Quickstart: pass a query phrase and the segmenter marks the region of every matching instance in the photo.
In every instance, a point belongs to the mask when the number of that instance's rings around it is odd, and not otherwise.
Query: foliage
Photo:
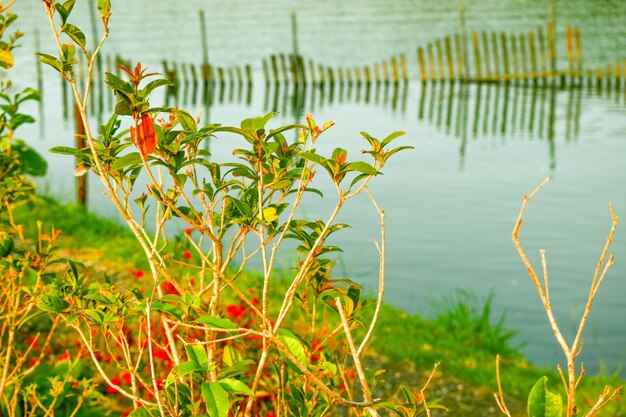
[[[23,141],[14,136],[16,131],[22,124],[35,122],[31,116],[20,112],[21,104],[29,100],[39,100],[39,92],[29,88],[11,95],[11,82],[6,80],[0,87],[0,216],[0,415],[7,416],[38,415],[61,413],[79,415],[87,399],[92,397],[94,386],[84,371],[84,365],[80,356],[71,357],[66,353],[56,355],[62,342],[68,343],[58,333],[59,317],[38,311],[33,300],[41,294],[48,281],[54,277],[54,264],[62,261],[56,254],[56,242],[61,232],[53,228],[45,230],[41,222],[37,223],[36,234],[33,241],[25,240],[22,225],[15,222],[14,213],[16,208],[31,201],[34,195],[35,186],[30,177],[45,175],[47,167],[46,161]],[[11,68],[13,63],[11,52],[22,33],[14,32],[8,41],[0,40],[0,67]],[[0,7],[0,39],[18,17],[8,11],[8,6]],[[41,297],[51,303],[57,303],[63,300]]]
[[[41,61],[58,71],[71,86],[85,129],[87,148],[79,149],[57,146],[50,151],[74,156],[84,168],[93,170],[143,250],[149,271],[143,284],[120,286],[108,279],[100,283],[89,279],[81,268],[71,262],[64,276],[54,277],[37,303],[40,309],[53,313],[75,330],[110,392],[127,399],[133,415],[289,415],[324,416],[340,405],[352,409],[353,414],[377,415],[378,402],[370,392],[376,378],[363,368],[361,360],[375,324],[381,304],[384,279],[384,214],[372,200],[381,220],[381,290],[371,322],[361,323],[363,303],[357,282],[333,277],[334,253],[342,250],[332,244],[332,236],[348,226],[335,221],[345,203],[362,192],[370,195],[367,184],[378,175],[391,156],[410,147],[390,147],[404,132],[395,132],[381,140],[362,132],[369,147],[362,152],[372,161],[349,160],[346,150],[337,147],[329,157],[319,154],[314,146],[334,122],[319,126],[310,114],[304,124],[268,127],[274,114],[243,120],[239,126],[199,125],[196,119],[184,109],[150,106],[152,91],[171,82],[158,78],[146,83],[145,78],[156,76],[138,64],[134,69],[122,68],[129,81],[107,73],[105,81],[118,100],[113,116],[93,135],[85,111],[90,84],[81,91],[74,77],[77,53],[84,55],[90,72],[99,50],[107,36],[111,5],[101,0],[98,6],[105,34],[91,53],[84,33],[70,21],[74,2],[43,2],[58,44],[58,56],[40,53]],[[319,168],[327,174],[336,191],[336,205],[326,219],[305,220],[298,210],[303,200],[323,194],[311,185]],[[275,262],[287,239],[295,241],[298,262],[280,303],[269,303],[276,273]],[[237,285],[239,276],[254,258],[263,265],[261,281],[247,291]],[[209,152],[211,141],[228,140],[232,145],[233,160],[216,161]],[[410,390],[409,395],[396,411],[406,416],[427,410],[425,401],[414,401]],[[170,234],[171,224],[186,228],[181,239]],[[363,400],[354,399],[357,381]],[[357,344],[355,328],[365,329]],[[102,361],[110,358],[116,373]]]

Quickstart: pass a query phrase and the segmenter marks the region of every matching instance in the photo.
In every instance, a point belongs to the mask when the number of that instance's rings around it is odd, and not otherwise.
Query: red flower
[[[161,283],[161,287],[166,294],[180,295],[179,291],[176,288],[171,282],[166,282],[162,284]]]
[[[193,232],[194,228],[190,227],[184,229],[184,233],[187,235],[189,235]]]
[[[191,252],[187,251],[185,251],[183,255],[185,259],[189,260],[193,257],[192,256]]]
[[[164,361],[168,359],[169,359],[169,357],[166,351],[161,349],[156,349],[158,350],[153,351],[153,356],[156,360],[157,359]]]
[[[231,304],[226,307],[227,312],[227,316],[234,319],[238,322],[245,314],[245,305],[243,304],[238,305],[232,304]]]
[[[135,277],[138,278],[142,278],[144,276],[144,272],[141,270],[135,270],[134,273]]]
[[[145,158],[150,154],[154,152],[156,148],[156,144],[154,126],[152,118],[149,114],[145,113],[141,115],[141,121],[135,126],[130,126],[131,138],[140,151],[143,157]]]
[[[131,375],[129,372],[125,372],[120,375],[121,379],[121,382],[122,380],[124,384],[130,385],[131,383]]]
[[[117,393],[118,391],[117,389],[109,385],[106,388],[106,393],[113,394]],[[116,377],[114,377],[110,379],[112,384],[113,384],[119,387],[120,383],[120,379]]]

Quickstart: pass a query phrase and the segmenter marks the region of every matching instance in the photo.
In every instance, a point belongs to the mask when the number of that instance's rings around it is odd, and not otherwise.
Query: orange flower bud
[[[151,116],[144,112],[137,127],[132,126],[130,127],[131,137],[133,141],[140,151],[143,157],[145,158],[150,154],[154,152],[156,148],[156,141],[153,121]]]

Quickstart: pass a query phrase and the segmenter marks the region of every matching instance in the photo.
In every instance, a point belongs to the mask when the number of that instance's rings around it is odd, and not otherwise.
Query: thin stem
[[[363,392],[364,402],[371,402],[371,393],[362,365],[359,355],[355,346],[347,319],[345,315],[340,297],[335,297],[335,304],[339,313],[350,351],[353,359]]]
[[[496,375],[498,390],[494,395],[496,402],[502,413],[508,417],[511,417],[511,414],[507,406],[505,401],[501,384],[500,369],[500,356],[499,353],[496,357]]]
[[[373,332],[383,302],[385,278],[385,252],[386,247],[385,224],[385,212],[381,210],[367,187],[365,189],[380,217],[381,227],[381,240],[380,245],[376,244],[379,254],[379,287],[374,314],[369,328],[358,349],[358,353],[360,356]]]

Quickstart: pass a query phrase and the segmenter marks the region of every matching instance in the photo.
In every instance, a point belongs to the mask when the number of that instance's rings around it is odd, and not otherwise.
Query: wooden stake
[[[537,73],[537,64],[535,44],[535,39],[534,32],[529,32],[528,35],[529,50],[530,54],[531,73],[531,77],[536,81]]]
[[[543,32],[543,28],[540,27],[538,30],[539,52],[541,67],[542,76],[546,76],[548,69],[547,65],[548,59],[547,51],[545,41],[545,37]]]
[[[268,59],[264,58],[262,60],[262,70],[263,74],[266,84],[270,82],[269,72],[267,60]]]
[[[328,67],[327,70],[327,75],[331,89],[333,89],[335,84],[335,77],[333,69],[330,67]]]
[[[311,82],[315,85],[318,81],[316,77],[315,65],[312,59],[309,59],[308,63],[309,65],[309,70]]]
[[[407,82],[409,77],[408,74],[408,69],[406,57],[404,53],[400,53],[400,65],[402,73],[402,78],[404,82]]]
[[[429,63],[430,73],[430,78],[431,80],[435,80],[437,79],[436,72],[436,66],[433,52],[433,48],[431,43],[427,44],[427,54]]]
[[[463,81],[466,79],[466,75],[463,60],[463,50],[461,36],[457,33],[454,38],[455,44],[455,49],[457,61],[457,67],[460,80]]]
[[[296,84],[300,83],[299,71],[298,69],[297,56],[293,54],[289,54],[289,60],[292,77],[292,81]]]
[[[467,48],[467,36],[465,20],[465,10],[463,5],[459,6],[460,30],[460,51],[459,49],[462,65],[462,69],[461,73],[463,78],[466,78],[468,75],[467,66],[467,55],[468,57]]]
[[[503,57],[503,75],[506,81],[510,74],[509,67],[509,60],[507,42],[507,36],[503,31],[501,34],[501,42]]]
[[[203,64],[209,64],[209,54],[208,39],[205,20],[204,11],[200,9],[199,14],[201,34],[202,47],[203,57]]]
[[[569,74],[570,76],[574,76],[574,56],[572,36],[572,31],[570,26],[566,24],[565,28],[566,36],[567,54]]]
[[[517,79],[519,75],[519,58],[517,45],[516,36],[514,35],[510,35],[511,51],[512,58],[513,62],[513,79]]]
[[[389,82],[390,78],[389,76],[389,72],[386,61],[384,61],[382,62],[383,78],[385,82]]]
[[[451,40],[449,36],[445,37],[444,42],[448,72],[448,77],[450,81],[453,81],[455,78],[453,62],[452,53]]]
[[[529,77],[528,71],[529,71],[528,65],[528,61],[526,45],[526,37],[522,34],[519,35],[520,51],[520,55],[521,67],[522,77],[526,79],[527,78]]]
[[[391,58],[391,65],[393,81],[394,83],[398,83],[399,81],[399,76],[398,65],[396,57],[395,56]]]
[[[280,55],[279,53],[281,72],[282,72],[283,82],[286,84],[289,80],[288,75],[287,62],[286,57],[284,53],[281,53]]]
[[[270,57],[272,70],[273,78],[275,84],[279,83],[280,82],[278,64],[276,55],[271,55]]]
[[[558,73],[557,69],[556,56],[556,45],[555,41],[556,19],[556,0],[553,0],[550,10],[551,12],[551,20],[548,24],[548,35],[549,45],[550,59],[552,75],[554,76]]]
[[[481,66],[481,61],[479,45],[479,40],[477,32],[473,32],[472,35],[472,41],[474,50],[475,62],[476,78],[479,82],[483,80]]]
[[[300,76],[302,83],[307,83],[307,78],[305,68],[304,60],[302,56],[298,55],[297,58],[297,65]]]
[[[420,78],[422,82],[426,82],[427,78],[426,68],[424,60],[424,52],[422,47],[418,47],[417,49],[417,53],[418,61],[420,72]],[[378,67],[376,63],[374,68],[375,72],[375,75],[378,82]]]
[[[359,67],[355,67],[354,69],[355,75],[355,79],[358,85],[360,85],[362,81],[361,76],[361,71]]]
[[[248,85],[248,86],[252,85],[252,72],[251,65],[247,64],[245,66],[246,82]]]
[[[549,60],[550,64],[551,76],[555,76],[557,74],[556,59],[555,33],[555,29],[553,24],[549,23],[547,27],[549,51]]]
[[[438,70],[438,78],[442,80],[446,79],[443,60],[443,52],[442,43],[440,39],[437,39],[435,44],[437,56]]]
[[[575,28],[574,33],[574,38],[575,42],[577,71],[579,76],[582,76],[582,70],[583,72],[582,63],[582,59],[581,36],[579,28]]]
[[[492,78],[491,67],[491,62],[489,46],[489,41],[487,33],[483,31],[481,35],[482,35],[483,50],[485,69],[486,78],[489,80],[493,79]]]
[[[326,80],[325,79],[325,74],[324,69],[322,64],[319,64],[318,66],[318,70],[320,87],[322,87],[323,89]]]
[[[496,80],[500,80],[500,57],[498,45],[498,37],[496,32],[492,32],[491,35],[492,44],[492,48],[494,60],[494,77]]]

